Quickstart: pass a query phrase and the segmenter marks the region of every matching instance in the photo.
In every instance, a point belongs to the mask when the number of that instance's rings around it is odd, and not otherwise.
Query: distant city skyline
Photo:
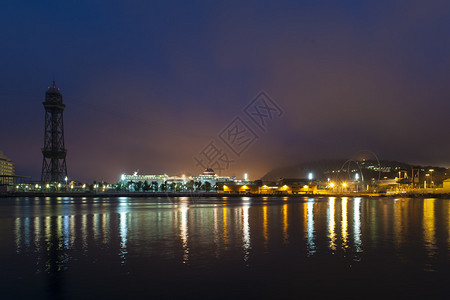
[[[197,174],[203,169],[193,159],[237,117],[244,116],[243,109],[261,90],[265,91],[285,112],[275,121],[238,157],[222,175],[237,176],[247,173],[253,178],[259,178],[275,167],[325,158],[347,158],[360,149],[370,149],[382,159],[425,165],[450,166],[450,142],[448,138],[450,99],[448,80],[450,76],[450,5],[447,1],[369,2],[356,3],[351,1],[313,3],[283,1],[250,3],[230,2],[160,3],[80,2],[72,3],[24,1],[4,3],[0,11],[1,37],[6,42],[0,51],[3,58],[0,85],[2,108],[0,150],[15,163],[16,174],[40,179],[44,126],[44,110],[42,106],[48,86],[55,80],[63,95],[66,106],[64,117],[68,177],[88,182],[94,180],[117,181],[120,175],[138,170],[144,173]]]

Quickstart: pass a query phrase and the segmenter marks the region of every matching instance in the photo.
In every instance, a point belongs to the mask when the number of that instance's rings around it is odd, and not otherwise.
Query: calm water
[[[232,298],[259,298],[270,299],[293,298],[387,298],[448,299],[450,295],[450,199],[338,198],[243,198],[222,199],[210,198],[88,198],[84,199],[62,198],[34,198],[0,199],[0,298],[65,299],[195,298],[200,299]]]

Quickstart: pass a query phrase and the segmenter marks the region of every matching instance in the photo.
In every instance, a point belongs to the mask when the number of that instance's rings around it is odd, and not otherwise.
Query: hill
[[[364,180],[372,179],[377,180],[382,179],[405,178],[411,180],[414,174],[416,183],[423,183],[423,181],[428,180],[428,184],[434,183],[435,186],[441,185],[443,180],[448,178],[448,169],[443,167],[435,166],[426,166],[412,165],[404,162],[383,160],[363,160],[326,159],[309,162],[304,162],[291,166],[276,168],[270,171],[261,178],[262,181],[276,181],[282,178],[308,178],[308,174],[312,173],[313,179],[318,180],[326,180],[330,177],[330,180],[353,180],[357,175]]]

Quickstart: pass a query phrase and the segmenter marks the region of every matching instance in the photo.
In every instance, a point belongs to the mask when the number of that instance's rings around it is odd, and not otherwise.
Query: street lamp
[[[335,183],[334,182],[330,182],[328,186],[331,191],[334,191]]]
[[[429,169],[430,175],[430,187],[433,187],[434,185],[432,177],[432,172],[435,170],[433,169]]]

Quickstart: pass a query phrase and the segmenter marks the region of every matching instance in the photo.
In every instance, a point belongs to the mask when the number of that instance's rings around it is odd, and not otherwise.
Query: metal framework
[[[63,113],[65,106],[62,101],[62,95],[55,85],[55,81],[53,81],[53,85],[46,91],[45,102],[43,102],[45,110],[45,122],[44,145],[42,149],[43,159],[41,178],[41,182],[63,182],[67,175],[66,158],[67,150],[65,149],[64,138]]]

